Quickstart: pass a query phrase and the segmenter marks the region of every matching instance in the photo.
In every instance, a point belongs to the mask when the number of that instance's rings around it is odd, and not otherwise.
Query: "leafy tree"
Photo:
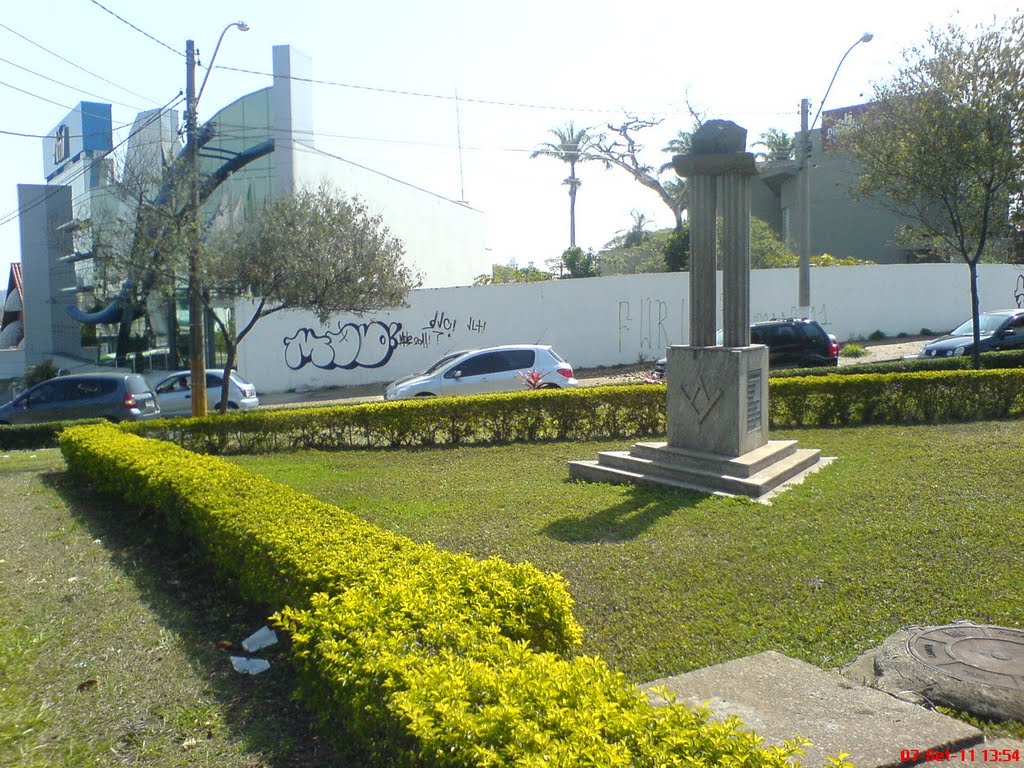
[[[550,280],[554,277],[550,272],[543,271],[531,265],[523,268],[494,264],[490,275],[483,274],[474,279],[474,285],[483,285],[534,282]]]
[[[919,239],[938,244],[943,251],[957,255],[968,265],[974,333],[974,366],[980,365],[979,345],[977,265],[994,239],[1011,233],[1011,222],[1021,203],[1024,175],[1024,15],[1018,14],[1005,23],[978,28],[973,38],[955,24],[942,31],[931,28],[926,45],[905,51],[903,68],[889,81],[876,86],[873,104],[840,132],[840,143],[862,166],[859,188],[863,194],[880,194],[879,203],[908,219]]]
[[[757,217],[752,216],[750,222],[750,252],[752,269],[765,269],[794,267],[798,266],[798,256],[789,249],[768,223]]]
[[[597,266],[595,255],[591,252],[586,252],[577,246],[571,246],[562,253],[562,260],[566,273],[563,278],[579,278],[599,276],[600,272]]]
[[[662,250],[663,260],[668,271],[687,271],[689,266],[690,248],[690,233],[689,222],[685,221],[681,227],[675,228]]]
[[[577,129],[571,120],[565,127],[548,131],[557,137],[558,141],[544,143],[530,155],[531,159],[540,156],[553,157],[569,164],[571,174],[562,182],[569,187],[570,207],[570,247],[575,247],[575,206],[577,191],[582,182],[576,177],[575,168],[577,163],[590,159],[588,151],[593,141],[586,128]]]
[[[770,128],[761,134],[758,141],[753,143],[752,147],[764,147],[766,151],[762,153],[757,153],[759,159],[771,161],[789,160],[793,158],[795,147],[793,137],[780,129]]]
[[[613,275],[666,272],[664,250],[675,229],[665,229],[652,232],[640,228],[645,224],[643,215],[634,213],[634,227],[616,236],[599,251],[597,258],[602,275]]]
[[[420,279],[403,263],[404,247],[358,198],[347,200],[338,196],[327,185],[270,201],[244,223],[238,231],[222,232],[208,246],[211,270],[208,279],[219,297],[252,298],[252,315],[244,322],[239,317],[233,330],[217,315],[214,320],[226,348],[225,379],[235,364],[238,346],[261,318],[289,308],[313,312],[322,323],[338,312],[370,312],[404,305],[408,292],[419,284]],[[223,387],[220,408],[227,408],[228,387]]]

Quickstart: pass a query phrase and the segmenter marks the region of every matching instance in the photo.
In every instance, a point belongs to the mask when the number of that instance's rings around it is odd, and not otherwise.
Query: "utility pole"
[[[801,99],[800,171],[800,227],[798,262],[798,299],[799,313],[801,317],[810,317],[810,163],[812,146],[809,125],[809,99]]]
[[[199,276],[200,240],[199,222],[200,216],[199,159],[197,121],[197,100],[195,77],[196,62],[194,40],[186,40],[186,143],[187,175],[189,188],[188,201],[188,259],[189,342],[192,412],[192,417],[207,416],[207,397],[205,365],[205,315]]]

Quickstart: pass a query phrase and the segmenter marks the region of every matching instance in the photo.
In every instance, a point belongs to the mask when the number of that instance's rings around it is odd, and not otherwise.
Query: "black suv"
[[[835,337],[827,332],[817,321],[804,318],[785,318],[756,323],[751,326],[751,344],[765,344],[769,349],[769,368],[832,366],[838,366],[840,345]],[[651,375],[660,378],[666,377],[667,358],[659,358]]]

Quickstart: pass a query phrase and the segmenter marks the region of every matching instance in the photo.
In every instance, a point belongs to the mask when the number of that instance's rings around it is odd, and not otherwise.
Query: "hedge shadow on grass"
[[[66,472],[46,474],[43,481],[59,495],[70,513],[108,551],[111,563],[125,574],[137,589],[140,600],[155,614],[163,627],[178,639],[195,668],[203,671],[213,697],[224,706],[226,727],[271,767],[341,768],[366,765],[360,756],[341,757],[316,735],[314,717],[293,699],[295,680],[285,652],[286,640],[255,655],[271,661],[271,669],[256,678],[234,672],[228,655],[250,655],[241,648],[241,641],[265,623],[274,608],[245,601],[232,587],[215,575],[198,554],[167,530],[156,515],[118,509],[121,500],[103,498],[77,484]],[[218,646],[224,640],[235,645],[227,650]]]

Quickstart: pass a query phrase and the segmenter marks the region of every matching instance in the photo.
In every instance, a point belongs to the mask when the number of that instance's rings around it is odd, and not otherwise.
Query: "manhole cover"
[[[964,623],[930,628],[912,628],[908,640],[908,649],[912,656],[921,662],[959,680],[984,683],[988,685],[1024,691],[1024,630]]]
[[[957,621],[947,625],[907,627],[892,635],[874,652],[872,663],[875,679],[868,683],[899,696],[911,692],[934,704],[940,704],[995,720],[1024,720],[1024,629],[977,624],[967,621]]]

